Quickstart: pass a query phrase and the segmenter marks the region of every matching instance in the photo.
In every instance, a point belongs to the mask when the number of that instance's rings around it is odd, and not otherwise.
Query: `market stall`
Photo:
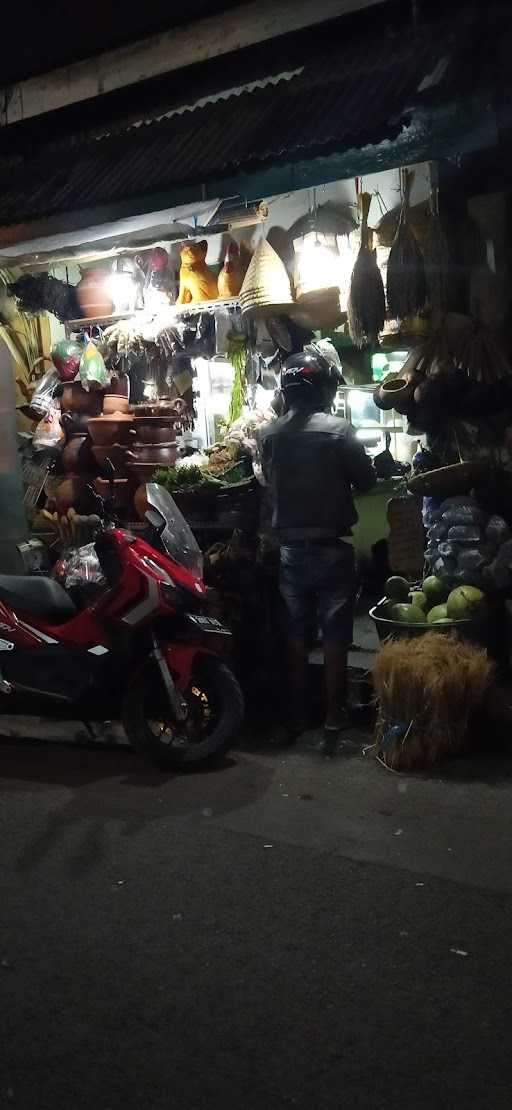
[[[350,420],[374,461],[379,481],[373,494],[358,499],[359,523],[353,532],[363,579],[376,597],[391,570],[418,581],[425,565],[451,589],[465,584],[505,598],[509,588],[507,482],[511,464],[509,420],[512,392],[509,365],[493,331],[471,316],[456,276],[454,245],[440,217],[435,168],[427,166],[334,185],[319,204],[316,191],[270,200],[287,231],[278,236],[268,225],[269,203],[262,202],[231,228],[213,225],[212,234],[178,243],[167,241],[95,253],[92,264],[70,262],[79,281],[70,282],[64,249],[46,272],[29,273],[30,265],[8,287],[21,312],[49,312],[54,322],[52,352],[19,410],[31,423],[22,445],[27,513],[40,558],[47,567],[67,545],[84,543],[93,536],[102,499],[112,499],[119,521],[135,531],[145,529],[145,482],[155,479],[171,492],[202,545],[213,604],[224,611],[238,634],[239,653],[249,669],[268,667],[269,644],[278,644],[276,563],[258,454],[258,428],[279,411],[279,369],[284,358],[313,339],[324,344],[344,375],[335,410]],[[465,505],[469,532],[455,541],[442,518],[444,501],[458,494],[464,472],[464,496],[475,486],[476,465],[479,489]],[[405,625],[404,598],[399,620],[388,605],[385,620]],[[401,201],[392,208],[383,201],[399,189]],[[424,494],[436,495],[438,481],[443,488],[437,502],[423,501]],[[492,541],[500,518],[501,544]]]

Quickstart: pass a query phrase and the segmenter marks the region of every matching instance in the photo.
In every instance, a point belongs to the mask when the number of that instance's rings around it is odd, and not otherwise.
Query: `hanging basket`
[[[242,312],[254,315],[276,315],[286,311],[289,305],[293,303],[290,282],[285,266],[276,252],[266,240],[262,240],[256,249],[249,266],[240,293],[240,299]]]

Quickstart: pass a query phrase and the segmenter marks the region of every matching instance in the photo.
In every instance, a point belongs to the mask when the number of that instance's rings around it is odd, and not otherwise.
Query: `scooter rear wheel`
[[[184,724],[175,722],[160,678],[152,661],[148,661],[141,669],[127,692],[123,708],[123,724],[130,743],[134,749],[142,753],[161,769],[181,768],[194,766],[218,756],[230,748],[242,723],[244,712],[243,695],[233,672],[222,662],[215,657],[203,656],[184,696],[188,706],[188,717]]]

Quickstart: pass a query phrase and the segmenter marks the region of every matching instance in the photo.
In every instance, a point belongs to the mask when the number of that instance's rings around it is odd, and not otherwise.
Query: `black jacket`
[[[352,496],[352,486],[361,493],[370,490],[377,480],[372,464],[349,422],[326,412],[296,409],[290,412],[262,429],[260,441],[262,469],[272,500],[272,525],[281,544],[300,538],[332,538],[349,535],[358,518]]]

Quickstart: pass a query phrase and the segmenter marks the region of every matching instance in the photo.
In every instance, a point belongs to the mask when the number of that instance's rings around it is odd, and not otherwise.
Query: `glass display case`
[[[386,448],[386,435],[390,435],[389,449],[396,460],[409,463],[415,440],[407,434],[407,418],[392,410],[381,410],[375,404],[373,398],[374,384],[355,388],[351,386],[342,386],[337,393],[336,404],[336,412],[350,421],[356,429],[357,437],[362,441],[370,456],[374,457]]]

